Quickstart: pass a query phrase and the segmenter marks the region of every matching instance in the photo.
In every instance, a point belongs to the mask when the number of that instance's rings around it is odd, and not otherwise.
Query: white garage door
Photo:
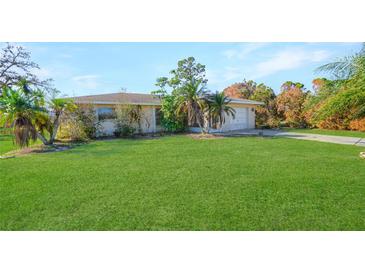
[[[249,127],[248,122],[248,108],[234,108],[236,112],[235,115],[235,119],[234,119],[230,116],[226,116],[226,120],[224,125],[222,127],[221,131],[228,131],[235,130],[246,129]]]

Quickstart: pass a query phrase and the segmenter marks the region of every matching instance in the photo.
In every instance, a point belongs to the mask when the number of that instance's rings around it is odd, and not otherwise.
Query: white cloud
[[[76,76],[71,79],[76,83],[76,85],[81,88],[91,89],[95,89],[99,87],[100,85],[99,78],[100,80],[100,75],[79,75],[81,76]]]
[[[31,72],[38,76],[38,77],[42,79],[51,78],[56,80],[57,79],[61,79],[65,80],[65,79],[69,80],[76,73],[75,71],[75,67],[73,67],[69,65],[64,64],[61,62],[57,62],[59,63],[53,63],[45,65],[41,65],[41,69],[32,69]]]
[[[312,56],[311,59],[312,62],[320,62],[324,60],[329,59],[327,58],[331,56],[330,52],[323,50],[316,50],[318,51],[314,51]]]
[[[319,62],[327,59],[330,55],[329,51],[322,50],[310,51],[299,49],[290,49],[284,50],[278,52],[268,60],[260,62],[253,67],[253,72],[254,78],[259,78],[277,73],[277,72],[287,70],[298,68],[305,65],[309,63]]]
[[[241,81],[244,77],[244,73],[240,68],[229,66],[227,66],[222,69],[216,70],[207,70],[206,72],[206,76],[208,80],[208,85],[212,85],[219,86],[224,85],[226,82],[234,80],[241,79]]]
[[[243,73],[241,69],[236,67],[225,67],[223,73],[222,73],[224,82],[225,81],[227,81],[239,78],[243,78]]]
[[[237,62],[233,65],[214,70],[207,70],[208,83],[218,87],[222,88],[236,81],[241,81],[244,79],[250,79],[254,80],[283,71],[286,71],[299,68],[310,64],[322,62],[331,56],[331,52],[324,50],[312,50],[298,47],[296,48],[289,48],[277,51],[268,55],[266,60],[260,61],[256,63]],[[238,58],[237,53],[230,52],[226,51],[226,57],[233,56]],[[249,52],[247,48],[245,52]],[[239,56],[243,57],[243,54]]]
[[[229,59],[237,59],[241,60],[248,56],[251,53],[267,45],[267,43],[248,43],[241,46],[237,49],[229,49],[222,52],[223,56],[224,56]]]

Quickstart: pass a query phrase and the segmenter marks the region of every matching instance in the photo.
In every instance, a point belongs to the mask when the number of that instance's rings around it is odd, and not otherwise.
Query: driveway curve
[[[365,138],[353,137],[338,136],[326,135],[315,134],[305,133],[283,132],[278,132],[275,136],[281,136],[289,138],[307,140],[324,142],[348,145],[365,146]]]
[[[365,146],[365,138],[353,137],[338,136],[326,135],[306,133],[302,133],[288,132],[277,130],[272,130],[266,129],[262,130],[257,129],[248,130],[234,131],[227,133],[222,133],[218,135],[231,136],[254,136],[277,137],[284,137],[288,138],[305,140],[316,141],[331,143],[341,144],[348,145]]]

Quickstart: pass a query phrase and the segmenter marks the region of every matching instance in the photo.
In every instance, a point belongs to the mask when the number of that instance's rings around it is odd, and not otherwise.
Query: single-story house
[[[149,94],[134,93],[118,92],[120,93],[115,93],[95,95],[72,97],[77,105],[92,105],[101,124],[101,135],[112,135],[115,127],[115,108],[119,105],[140,105],[142,109],[144,119],[142,120],[141,127],[143,133],[154,133],[162,130],[161,123],[161,115],[160,111],[161,105],[160,97]],[[255,128],[255,108],[264,103],[250,100],[231,98],[230,105],[236,110],[235,117],[227,116],[223,125],[220,129],[214,131],[226,132],[227,131]],[[196,131],[198,128],[191,128],[192,131]]]

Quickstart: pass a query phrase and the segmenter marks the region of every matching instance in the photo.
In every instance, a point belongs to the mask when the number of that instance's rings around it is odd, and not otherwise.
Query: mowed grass
[[[0,128],[0,156],[8,152],[13,151],[19,150],[19,147],[17,147],[14,141],[14,137],[11,133],[11,130],[2,128]],[[34,141],[36,142],[30,141],[30,146],[34,145],[35,144],[41,144],[41,141],[39,140]]]
[[[300,129],[288,128],[284,128],[285,131],[295,132],[302,133],[318,134],[323,135],[343,136],[348,137],[354,137],[365,138],[365,132],[356,131],[344,130],[335,130],[315,129]]]
[[[11,135],[5,135],[0,133],[0,156],[5,153],[14,150],[18,149],[17,148],[13,141],[13,136]]]
[[[0,230],[7,230],[365,230],[365,160],[360,159],[359,152],[364,149],[359,147],[281,138],[267,138],[251,137],[195,140],[187,136],[174,136],[155,139],[98,141],[62,152],[29,155],[0,161]]]

